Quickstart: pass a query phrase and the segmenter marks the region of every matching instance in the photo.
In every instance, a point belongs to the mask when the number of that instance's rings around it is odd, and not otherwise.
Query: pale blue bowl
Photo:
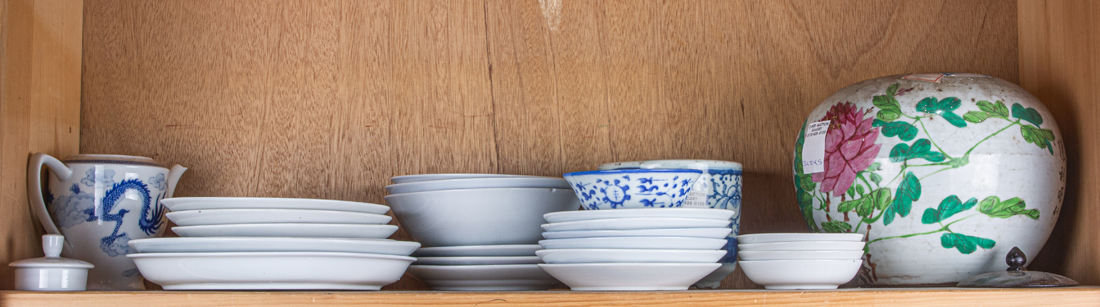
[[[695,182],[702,174],[702,170],[688,169],[621,169],[617,170],[601,170],[567,173],[562,176],[569,182],[582,204],[582,208],[589,210],[616,209],[661,208],[674,208],[681,207]]]

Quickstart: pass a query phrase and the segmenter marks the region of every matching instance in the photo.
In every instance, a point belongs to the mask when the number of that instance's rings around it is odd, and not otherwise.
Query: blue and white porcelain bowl
[[[709,208],[730,210],[736,213],[730,218],[732,231],[728,238],[726,249],[728,253],[721,261],[723,266],[696,284],[699,288],[714,288],[718,287],[722,279],[734,271],[737,252],[737,236],[739,232],[742,189],[742,174],[743,166],[736,162],[712,160],[652,160],[648,161],[617,162],[600,165],[599,170],[614,170],[637,169],[645,170],[668,169],[695,169],[703,172],[699,179],[695,183],[682,207],[695,208]]]
[[[683,205],[696,181],[704,172],[693,169],[622,169],[620,170],[601,170],[567,173],[562,176],[569,182],[582,204],[582,208],[589,210],[614,209],[658,208],[677,208]]]

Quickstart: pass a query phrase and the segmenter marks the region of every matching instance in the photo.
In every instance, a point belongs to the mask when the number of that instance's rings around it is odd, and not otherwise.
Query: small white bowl
[[[864,250],[851,250],[847,251],[738,251],[741,261],[776,260],[854,260],[861,259],[864,253]]]
[[[535,252],[543,262],[552,264],[565,263],[715,263],[727,254],[725,250],[656,250],[634,249],[548,249]]]
[[[668,228],[719,228],[730,226],[730,220],[712,219],[681,218],[617,218],[613,219],[603,219],[541,224],[542,229],[549,232],[562,231],[593,230],[630,230],[645,229]]]
[[[797,251],[826,250],[861,250],[865,247],[865,242],[837,241],[807,241],[805,242],[781,242],[765,243],[743,244],[738,244],[739,251]]]
[[[704,250],[715,250],[723,248],[728,241],[724,239],[696,238],[686,237],[601,237],[596,238],[556,239],[541,240],[539,243],[544,249],[681,249]]]
[[[413,257],[455,257],[478,256],[534,256],[536,251],[542,248],[537,244],[516,244],[514,245],[481,245],[459,246],[435,247],[426,247],[420,248],[413,253]]]
[[[862,241],[864,235],[856,233],[764,233],[760,234],[745,234],[737,236],[738,242],[744,244],[781,242],[825,241]]]
[[[706,276],[722,265],[718,263],[586,263],[584,264],[539,264],[538,266],[554,277],[566,284],[574,291],[645,291],[668,290],[687,290],[689,286]]]
[[[736,212],[729,210],[721,210],[698,208],[665,208],[658,210],[654,210],[651,208],[643,209],[590,210],[554,212],[543,215],[547,222],[554,223],[588,220],[620,218],[658,217],[665,218],[701,218],[708,219],[729,220]]]
[[[542,262],[538,256],[471,256],[469,257],[420,257],[413,263],[416,265],[492,265],[515,264],[537,264]]]
[[[732,228],[673,228],[669,229],[649,229],[627,230],[590,230],[572,231],[542,232],[543,238],[550,239],[586,238],[595,237],[641,237],[662,236],[685,237],[714,238],[726,238],[732,232]]]
[[[750,280],[769,289],[796,290],[836,289],[839,285],[849,282],[858,272],[863,260],[770,260],[768,261],[739,261],[738,264]]]

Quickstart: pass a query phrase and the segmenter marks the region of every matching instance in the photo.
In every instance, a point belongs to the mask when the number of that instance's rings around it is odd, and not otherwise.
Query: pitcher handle
[[[27,184],[28,190],[28,198],[33,212],[40,221],[48,234],[61,234],[49,215],[42,196],[41,177],[42,167],[44,164],[50,168],[60,181],[68,180],[72,175],[72,170],[67,167],[59,160],[49,155],[42,153],[35,153],[31,158],[28,164]]]

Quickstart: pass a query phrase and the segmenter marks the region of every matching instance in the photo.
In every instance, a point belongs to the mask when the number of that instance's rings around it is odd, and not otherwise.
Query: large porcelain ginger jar
[[[864,234],[867,242],[863,268],[855,280],[860,284],[889,285],[913,285],[955,283],[973,275],[1006,269],[1005,256],[1016,245],[1033,260],[1050,234],[1058,216],[1065,186],[1066,163],[1061,136],[1051,114],[1035,97],[1013,83],[984,75],[968,74],[915,74],[884,77],[849,85],[829,97],[810,113],[797,139],[794,157],[794,178],[798,202],[810,230],[817,232],[856,232]]]

